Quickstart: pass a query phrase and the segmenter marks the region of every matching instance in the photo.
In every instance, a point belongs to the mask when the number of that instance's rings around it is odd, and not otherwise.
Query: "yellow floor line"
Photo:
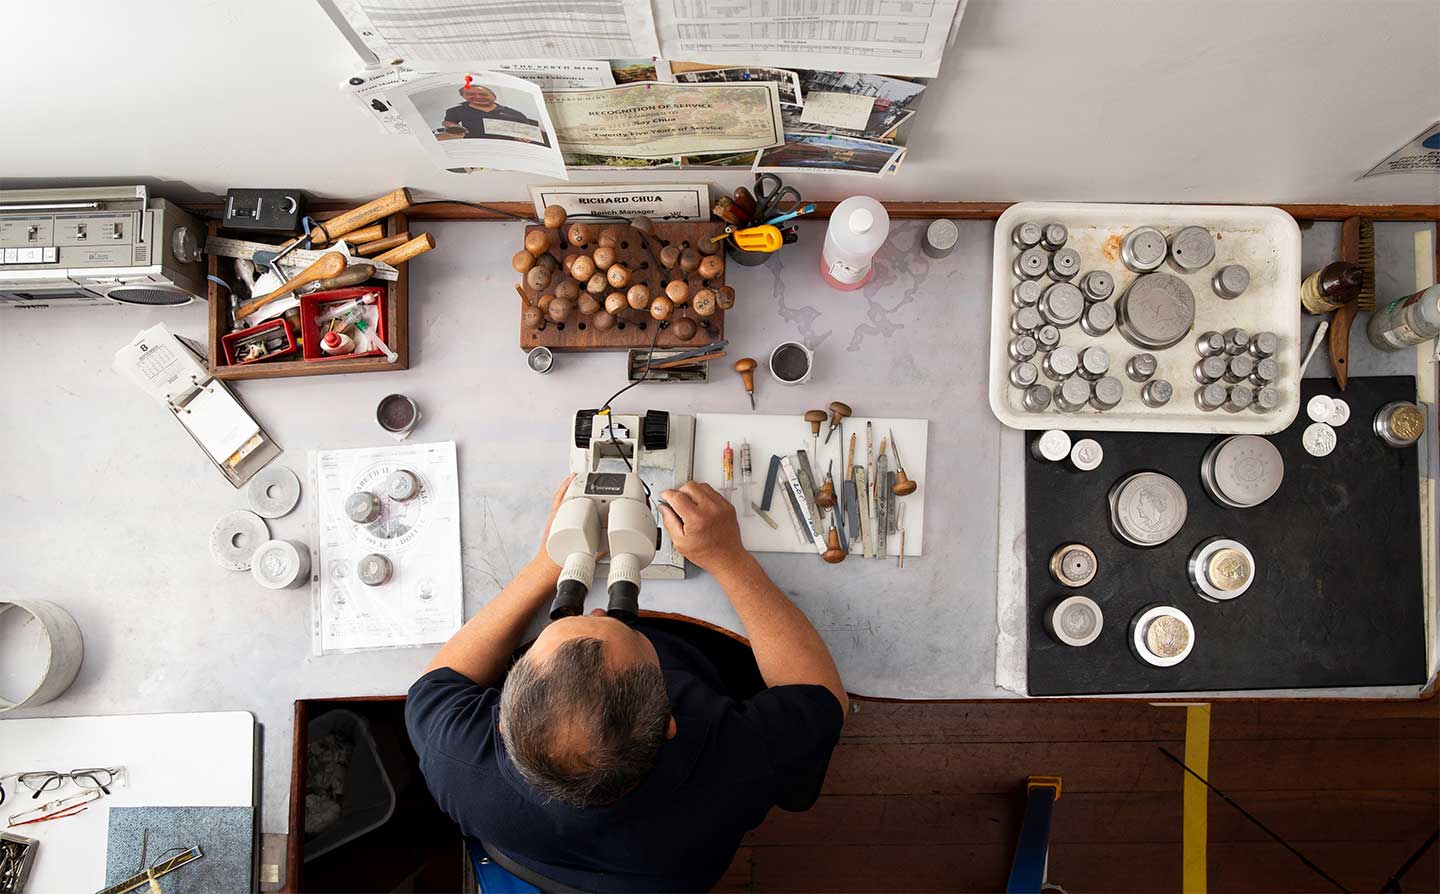
[[[1205,894],[1207,887],[1208,790],[1203,783],[1186,772],[1183,778],[1183,856],[1182,891],[1186,894]],[[1209,704],[1187,706],[1184,762],[1201,777],[1209,778],[1208,760],[1211,711]]]

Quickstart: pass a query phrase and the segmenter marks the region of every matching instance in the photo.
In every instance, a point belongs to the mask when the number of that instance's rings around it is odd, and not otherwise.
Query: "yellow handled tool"
[[[744,251],[772,252],[778,250],[783,245],[783,236],[777,227],[769,225],[763,225],[735,231],[731,236],[736,246]]]

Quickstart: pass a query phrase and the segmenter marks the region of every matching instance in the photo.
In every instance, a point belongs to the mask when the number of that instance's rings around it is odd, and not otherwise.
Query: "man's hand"
[[[690,481],[677,490],[666,490],[659,496],[667,505],[661,504],[662,519],[674,545],[684,557],[701,568],[711,572],[747,554],[742,544],[734,506],[708,484]]]
[[[561,568],[550,559],[546,549],[546,545],[554,519],[572,482],[576,476],[572,474],[565,479],[553,496],[550,511],[540,541],[536,556],[532,561],[533,565],[548,572],[552,572],[558,578]]]

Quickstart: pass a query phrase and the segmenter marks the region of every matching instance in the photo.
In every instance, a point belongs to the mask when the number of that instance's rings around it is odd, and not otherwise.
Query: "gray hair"
[[[503,686],[500,703],[500,734],[510,758],[525,781],[545,796],[574,806],[595,807],[614,803],[639,784],[655,764],[666,737],[671,711],[663,675],[655,664],[638,664],[616,672],[606,666],[602,640],[582,636],[563,643],[543,665],[526,654],[513,665]]]

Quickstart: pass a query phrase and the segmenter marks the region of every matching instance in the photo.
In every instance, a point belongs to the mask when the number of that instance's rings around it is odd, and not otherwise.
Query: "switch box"
[[[222,226],[229,229],[290,234],[299,231],[305,211],[305,198],[303,192],[297,189],[229,189],[227,195]]]

